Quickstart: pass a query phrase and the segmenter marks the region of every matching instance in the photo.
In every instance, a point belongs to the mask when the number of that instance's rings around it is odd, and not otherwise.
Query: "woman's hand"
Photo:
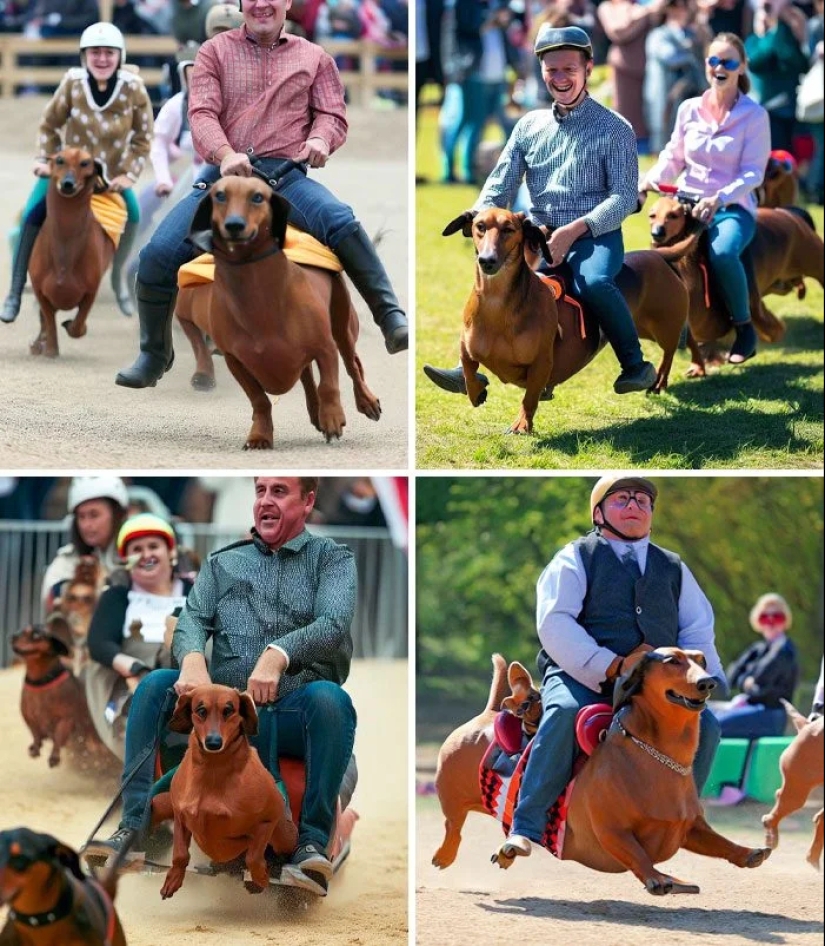
[[[131,188],[133,185],[133,181],[127,175],[123,174],[117,176],[110,181],[108,187],[109,192],[120,193]]]
[[[49,161],[45,159],[37,159],[33,166],[33,172],[35,176],[40,177],[47,178],[51,176],[51,166]]]
[[[718,196],[703,198],[699,200],[691,212],[693,217],[701,221],[709,226],[720,206],[720,201]]]
[[[164,182],[158,182],[155,186],[154,191],[156,196],[160,197],[164,197],[170,194],[172,190],[172,185],[168,183]]]

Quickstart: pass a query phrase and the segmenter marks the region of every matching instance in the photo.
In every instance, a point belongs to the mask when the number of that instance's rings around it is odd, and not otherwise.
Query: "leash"
[[[618,715],[613,720],[615,725],[622,734],[658,761],[678,774],[684,776],[692,774],[692,766],[684,766],[647,743],[634,736],[624,728]]]

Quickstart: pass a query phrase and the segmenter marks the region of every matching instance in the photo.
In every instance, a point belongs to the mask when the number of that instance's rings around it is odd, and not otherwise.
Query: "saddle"
[[[119,194],[106,192],[92,195],[91,200],[91,207],[93,215],[117,248],[121,237],[125,229],[127,218],[125,199]]]
[[[482,801],[486,811],[500,822],[505,834],[509,834],[524,771],[535,741],[526,737],[522,731],[520,719],[508,712],[502,711],[496,716],[493,726],[493,739],[479,766],[479,780]],[[575,730],[579,753],[575,762],[571,780],[563,793],[548,810],[541,843],[554,856],[561,858],[563,847],[568,801],[578,774],[612,722],[613,710],[609,704],[598,703],[582,708],[576,716]]]

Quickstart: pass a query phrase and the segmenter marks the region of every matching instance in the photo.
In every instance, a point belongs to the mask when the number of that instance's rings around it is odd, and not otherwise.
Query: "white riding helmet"
[[[124,510],[128,508],[129,501],[127,489],[121,478],[113,475],[75,477],[71,482],[68,493],[68,509],[70,513],[74,513],[77,507],[84,502],[94,499],[111,499]]]
[[[87,27],[81,35],[79,45],[80,51],[93,47],[105,47],[117,49],[121,52],[121,62],[123,62],[126,54],[124,37],[120,30],[110,22],[98,22]]]

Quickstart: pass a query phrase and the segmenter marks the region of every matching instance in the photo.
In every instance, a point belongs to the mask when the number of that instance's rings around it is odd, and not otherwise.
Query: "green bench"
[[[723,738],[720,742],[709,776],[702,793],[703,797],[717,798],[726,784],[741,789],[748,797],[765,804],[773,804],[774,794],[781,784],[779,761],[782,752],[792,742],[793,736],[764,737],[754,740],[739,738]]]

